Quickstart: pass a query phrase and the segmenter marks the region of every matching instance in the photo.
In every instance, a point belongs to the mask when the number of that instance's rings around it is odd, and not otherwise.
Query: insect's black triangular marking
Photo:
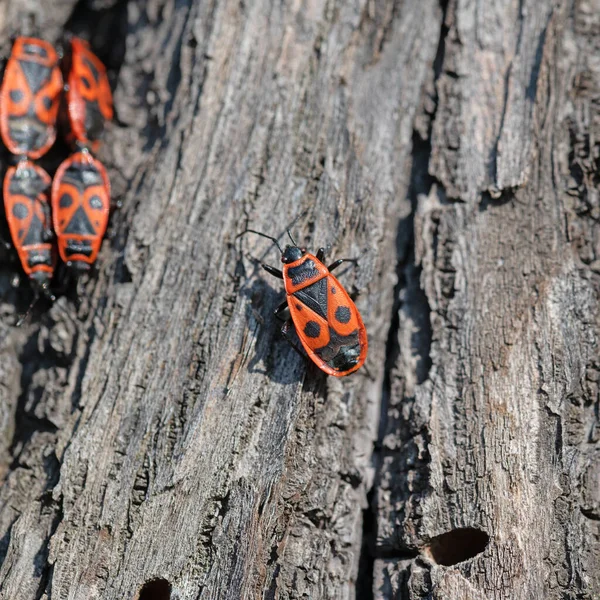
[[[80,205],[76,210],[64,231],[65,234],[92,235],[96,233],[84,209]]]
[[[34,62],[19,60],[19,64],[26,79],[29,87],[33,94],[35,94],[50,80],[51,68]]]
[[[324,277],[315,283],[294,293],[294,296],[317,314],[327,320],[327,308],[328,304],[327,299],[327,277]]]
[[[42,240],[43,228],[43,224],[39,217],[34,213],[31,218],[30,225],[24,238],[22,242],[23,246],[31,245],[40,243]]]

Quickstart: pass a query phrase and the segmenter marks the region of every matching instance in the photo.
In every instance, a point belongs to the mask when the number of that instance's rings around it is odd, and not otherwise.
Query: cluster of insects
[[[56,269],[57,254],[65,265],[76,273],[88,270],[95,262],[107,227],[110,210],[110,184],[105,168],[95,156],[105,124],[113,115],[111,91],[104,66],[84,40],[72,37],[62,60],[51,43],[37,38],[20,37],[15,40],[0,90],[0,134],[5,146],[16,159],[16,165],[7,170],[3,185],[5,213],[11,238],[24,271],[31,280],[37,298],[41,294],[53,299],[50,286]],[[282,270],[263,264],[268,272],[284,281],[286,299],[275,312],[284,322],[281,331],[299,353],[303,354],[290,338],[290,331],[293,326],[306,354],[324,373],[340,377],[354,372],[364,364],[368,347],[366,330],[357,308],[347,292],[332,273],[345,259],[325,265],[323,247],[314,256],[297,245],[290,234],[291,244],[283,249],[275,238],[253,230],[245,230],[272,240],[281,252]],[[46,154],[55,142],[59,130],[73,151],[59,166],[52,181],[47,171],[34,162]]]
[[[105,68],[84,40],[77,38],[69,39],[63,58],[49,42],[34,37],[18,37],[14,42],[4,73],[0,94],[0,135],[5,146],[14,157],[16,164],[7,169],[3,185],[4,208],[10,236],[24,271],[32,283],[36,298],[41,294],[53,299],[50,285],[57,266],[57,255],[72,272],[79,273],[88,270],[95,262],[107,227],[110,210],[110,183],[104,166],[94,157],[106,122],[112,119],[113,112],[111,92]],[[54,143],[59,130],[72,150],[69,156],[60,164],[53,178],[35,162],[47,153]]]
[[[287,245],[282,249],[277,239],[252,229],[246,229],[241,235],[252,233],[265,237],[274,242],[281,254],[282,270],[262,262],[262,267],[272,275],[284,281],[286,299],[275,311],[275,315],[284,321],[281,330],[283,335],[298,352],[303,355],[290,336],[290,329],[294,328],[306,354],[320,369],[329,375],[340,377],[348,375],[359,369],[365,362],[368,348],[367,333],[360,314],[350,295],[331,272],[349,259],[338,259],[328,266],[324,265],[325,248],[320,248],[316,255],[311,254],[303,247],[299,247],[288,230],[292,245]]]

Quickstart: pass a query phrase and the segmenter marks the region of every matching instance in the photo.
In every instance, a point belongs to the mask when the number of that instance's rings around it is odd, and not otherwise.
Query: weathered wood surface
[[[101,154],[123,208],[114,215],[97,274],[76,297],[70,293],[17,329],[13,324],[30,299],[25,285],[10,287],[14,265],[6,264],[0,277],[0,599],[135,599],[144,584],[161,577],[171,585],[171,598],[492,599],[593,598],[600,594],[598,420],[598,138],[600,95],[600,7],[593,2],[495,1],[309,2],[148,0],[144,2],[5,0],[0,3],[0,43],[6,51],[10,33],[32,21],[53,41],[66,29],[91,34],[115,80],[116,117]],[[368,325],[370,348],[367,369],[343,380],[326,378],[283,343],[270,314],[282,297],[281,286],[258,268],[258,259],[277,264],[277,254],[263,238],[234,238],[246,225],[278,235],[301,213],[294,232],[311,249],[326,244],[336,256],[360,256],[358,266],[342,273]],[[141,593],[143,600],[170,596],[157,585]]]

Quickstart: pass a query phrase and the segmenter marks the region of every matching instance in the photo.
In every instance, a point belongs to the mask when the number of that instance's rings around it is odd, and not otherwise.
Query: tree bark
[[[600,247],[597,138],[600,119],[600,6],[590,0],[392,1],[320,2],[121,0],[0,1],[0,45],[8,53],[11,34],[35,27],[53,42],[66,30],[89,37],[114,79],[116,116],[98,156],[109,169],[117,209],[93,277],[67,289],[53,306],[38,306],[23,327],[13,325],[32,298],[27,282],[10,286],[18,265],[7,260],[0,273],[0,600],[297,599],[592,599],[600,594],[598,423]],[[311,250],[326,245],[329,257],[359,257],[357,266],[341,270],[340,278],[356,298],[370,337],[366,368],[345,379],[328,378],[287,346],[271,313],[283,298],[282,285],[260,269],[259,262],[278,263],[272,244],[258,236],[235,237],[248,226],[283,239],[287,226]],[[45,161],[49,172],[68,150],[59,143]]]

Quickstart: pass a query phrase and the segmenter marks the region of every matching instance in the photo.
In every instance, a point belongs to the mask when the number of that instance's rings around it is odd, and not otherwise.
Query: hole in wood
[[[472,558],[483,552],[486,548],[489,542],[489,536],[485,531],[475,528],[458,528],[442,534],[433,538],[424,549],[434,563],[446,566],[451,566]]]
[[[137,597],[137,600],[170,600],[171,596],[171,585],[166,579],[158,578],[146,582],[141,589]]]

